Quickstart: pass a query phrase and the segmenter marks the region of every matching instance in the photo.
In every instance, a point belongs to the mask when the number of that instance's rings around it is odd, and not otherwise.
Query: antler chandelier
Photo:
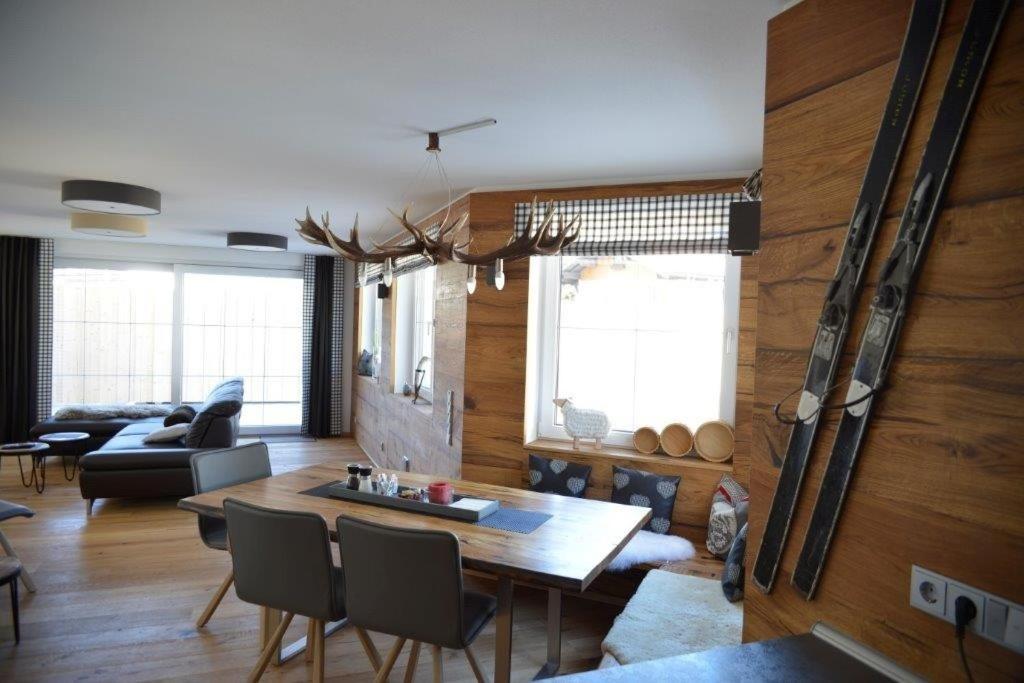
[[[388,209],[411,238],[397,245],[388,247],[373,243],[373,250],[367,251],[361,246],[359,238],[359,219],[357,214],[347,241],[331,230],[329,214],[324,212],[319,223],[313,219],[307,206],[305,219],[297,219],[299,236],[311,244],[328,247],[338,254],[355,262],[383,264],[383,282],[390,287],[396,260],[404,257],[421,256],[432,265],[450,262],[461,263],[468,265],[467,288],[471,294],[475,289],[475,270],[477,266],[488,266],[490,283],[500,290],[504,284],[503,263],[537,255],[555,255],[578,238],[582,221],[579,212],[567,222],[562,212],[557,212],[553,203],[547,203],[543,216],[539,217],[537,200],[534,196],[525,231],[517,237],[514,225],[510,237],[504,246],[484,253],[470,253],[472,234],[459,239],[469,220],[469,213],[463,213],[457,217],[445,215],[432,237],[427,230],[416,226],[408,219],[409,205],[400,214]],[[483,121],[429,134],[428,151],[436,155],[440,153],[439,136],[495,123],[493,119]],[[442,178],[448,180],[438,157],[438,165]],[[451,205],[451,188],[449,183],[449,210]]]

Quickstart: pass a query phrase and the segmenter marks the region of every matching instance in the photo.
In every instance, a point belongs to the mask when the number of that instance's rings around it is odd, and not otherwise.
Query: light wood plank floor
[[[22,589],[21,610],[22,641],[14,646],[6,588],[0,591],[0,680],[156,681],[161,680],[241,680],[258,657],[258,608],[239,601],[231,591],[202,633],[193,624],[231,565],[228,554],[207,549],[198,539],[194,515],[177,509],[174,501],[97,501],[92,517],[87,518],[77,482],[64,482],[59,459],[49,459],[47,489],[42,496],[22,487],[14,458],[3,458],[0,474],[0,498],[27,504],[37,512],[35,518],[6,521],[2,526],[39,586],[35,595]],[[620,608],[595,602],[566,598],[564,608],[562,673],[597,667],[600,643]],[[512,673],[515,680],[529,680],[545,660],[544,599],[541,592],[517,587]],[[364,457],[351,438],[270,445],[275,474],[319,462],[347,462]],[[371,670],[352,629],[344,629],[327,640],[327,677],[333,680],[372,681]],[[308,679],[312,669],[300,657],[266,673],[267,681],[299,681]],[[474,680],[462,653],[445,651],[446,681]],[[493,674],[493,623],[477,640],[474,649],[486,672]],[[431,681],[429,650],[420,656],[416,680]],[[297,617],[285,638],[288,642],[305,634],[306,620]],[[391,679],[403,680],[408,645]],[[389,636],[372,636],[383,653],[393,642]],[[494,583],[480,582],[476,589],[494,591]]]

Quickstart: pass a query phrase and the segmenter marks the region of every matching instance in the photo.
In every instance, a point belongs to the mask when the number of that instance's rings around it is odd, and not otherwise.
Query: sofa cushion
[[[643,529],[662,534],[667,533],[670,527],[677,490],[681,478],[677,476],[661,476],[645,471],[613,466],[613,488],[611,498],[612,502],[650,508],[653,515]]]
[[[137,448],[103,449],[86,454],[80,461],[83,471],[115,471],[149,469],[165,469],[182,468],[190,473],[189,464],[191,456],[200,450],[181,447],[180,443],[173,444],[150,444]]]
[[[198,412],[192,405],[182,404],[176,408],[164,419],[163,423],[166,428],[176,424],[190,424]]]
[[[555,494],[576,497],[584,497],[592,467],[559,459],[549,459],[533,454],[529,454],[529,472],[530,490],[538,492]]]
[[[31,437],[35,439],[42,435],[59,432],[79,431],[87,433],[94,437],[109,437],[113,436],[129,425],[140,423],[162,423],[162,418],[153,417],[140,419],[120,418],[68,420],[56,420],[50,418],[39,423],[32,427],[30,431]]]
[[[239,376],[220,383],[211,391],[206,400],[199,409],[185,437],[185,446],[191,448],[230,447],[237,435],[237,417],[242,407],[243,397],[243,381]]]

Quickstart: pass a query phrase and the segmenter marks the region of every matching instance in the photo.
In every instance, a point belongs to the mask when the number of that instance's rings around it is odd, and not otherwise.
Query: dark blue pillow
[[[584,497],[592,467],[557,459],[551,459],[529,454],[529,470],[530,490],[540,492],[576,497]]]
[[[744,559],[748,526],[744,524],[736,536],[728,553],[721,579],[724,596],[731,602],[735,602],[743,599],[744,591]]]
[[[650,508],[653,515],[643,529],[666,535],[670,527],[676,495],[681,476],[663,476],[644,471],[613,466],[613,488],[611,498],[612,502]]]

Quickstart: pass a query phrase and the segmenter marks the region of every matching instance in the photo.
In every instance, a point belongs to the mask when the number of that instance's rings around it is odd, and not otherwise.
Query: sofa
[[[87,453],[81,459],[80,487],[82,496],[87,502],[87,512],[91,513],[93,502],[100,498],[131,498],[182,497],[194,494],[190,463],[193,453],[236,446],[244,386],[241,378],[232,378],[217,385],[198,409],[186,435],[178,441],[161,443],[145,443],[144,438],[152,432],[163,427],[162,417],[130,421],[98,448]]]

